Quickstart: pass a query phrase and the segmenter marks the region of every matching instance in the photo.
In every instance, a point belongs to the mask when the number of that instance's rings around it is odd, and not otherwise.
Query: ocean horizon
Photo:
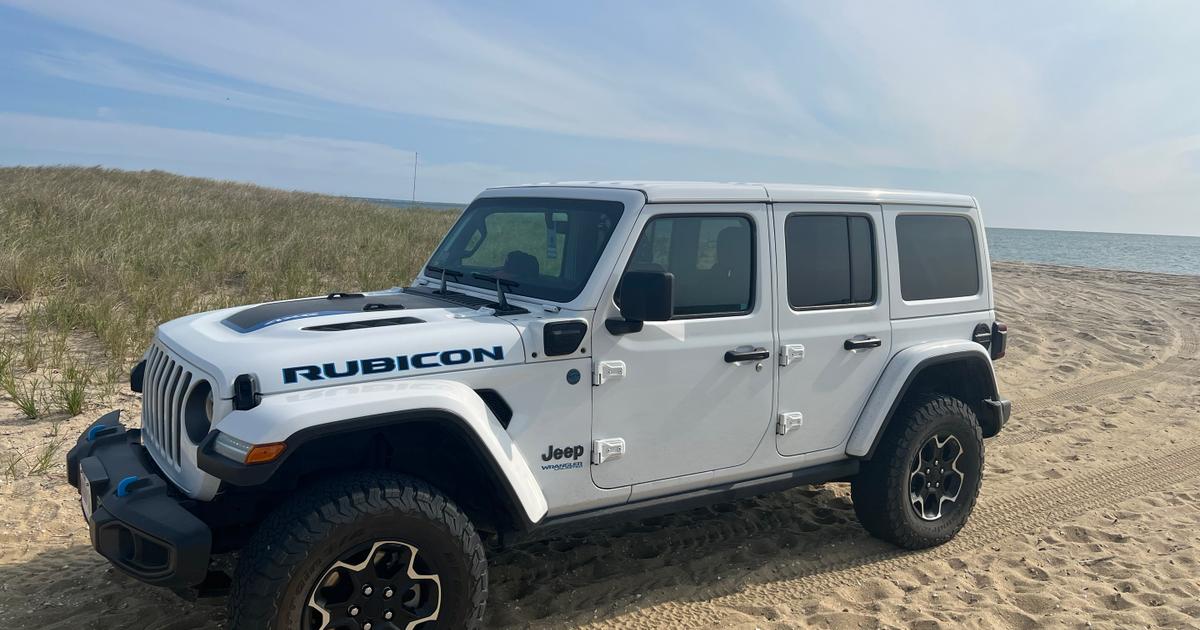
[[[1005,228],[986,228],[991,260],[1044,263],[1120,270],[1195,275],[1200,275],[1200,237],[1186,236]]]

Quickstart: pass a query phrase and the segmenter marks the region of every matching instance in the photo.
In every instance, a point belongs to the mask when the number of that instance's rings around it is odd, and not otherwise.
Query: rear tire
[[[965,402],[951,396],[926,395],[905,403],[890,424],[872,458],[864,464],[851,484],[853,505],[860,522],[871,535],[908,549],[921,549],[945,543],[956,535],[966,522],[977,499],[983,472],[984,454],[982,433],[975,413]]]
[[[369,473],[350,473],[304,490],[301,496],[277,509],[261,524],[239,558],[228,607],[232,630],[325,630],[370,627],[374,630],[403,629],[415,621],[421,630],[436,628],[480,628],[487,596],[487,569],[483,547],[469,518],[449,499],[421,480],[389,472]]]

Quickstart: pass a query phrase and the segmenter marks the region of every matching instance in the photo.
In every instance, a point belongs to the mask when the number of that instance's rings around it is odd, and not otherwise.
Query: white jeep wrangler
[[[995,322],[988,254],[976,200],[960,195],[784,185],[590,182],[489,189],[468,206],[412,287],[275,302],[193,315],[164,324],[131,376],[132,389],[143,394],[141,429],[125,429],[115,410],[86,430],[68,456],[69,481],[78,488],[94,547],[122,571],[151,584],[210,594],[229,586],[231,626],[240,629],[389,629],[478,627],[487,597],[487,568],[482,540],[503,541],[566,524],[632,518],[806,484],[849,479],[856,513],[869,533],[911,549],[944,543],[963,526],[978,496],[983,470],[983,439],[999,432],[1011,409],[998,393],[991,362],[1005,353],[1006,327]],[[218,570],[213,557],[238,551],[234,576]]]

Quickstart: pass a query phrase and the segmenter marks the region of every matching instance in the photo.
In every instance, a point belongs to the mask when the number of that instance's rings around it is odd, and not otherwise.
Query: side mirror
[[[673,292],[674,276],[670,273],[658,271],[630,271],[623,274],[620,285],[620,307],[623,319],[611,319],[606,321],[606,328],[613,334],[623,334],[641,331],[643,322],[650,321],[667,321],[673,317]]]

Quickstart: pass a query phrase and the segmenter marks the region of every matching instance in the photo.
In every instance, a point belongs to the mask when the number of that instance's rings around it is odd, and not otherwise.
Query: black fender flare
[[[234,486],[253,487],[270,484],[293,457],[305,446],[330,437],[355,433],[389,429],[412,423],[433,421],[450,430],[471,450],[469,456],[483,464],[501,492],[499,499],[513,530],[524,531],[536,524],[527,516],[520,499],[510,480],[482,443],[479,437],[464,418],[442,408],[405,410],[360,417],[304,428],[294,433],[285,440],[286,447],[279,458],[270,462],[258,464],[246,464],[234,461],[215,452],[213,447],[218,431],[211,431],[200,444],[197,453],[197,464],[200,469]]]

